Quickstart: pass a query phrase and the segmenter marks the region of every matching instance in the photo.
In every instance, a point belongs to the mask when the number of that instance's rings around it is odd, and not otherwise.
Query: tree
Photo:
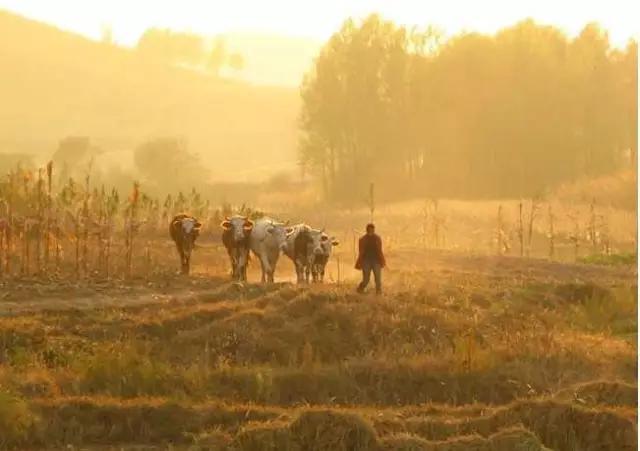
[[[204,53],[204,42],[202,37],[196,34],[184,32],[174,32],[168,29],[150,28],[143,33],[138,42],[137,47],[137,51],[144,56],[159,61],[170,64],[177,64],[198,65],[202,62]]]
[[[93,158],[99,154],[100,150],[92,144],[90,138],[85,136],[68,136],[59,141],[58,147],[51,158],[55,167],[60,168],[57,170],[58,180],[64,184],[69,177],[82,178],[86,176],[87,171],[91,169],[91,165]]]
[[[245,64],[243,56],[239,53],[234,53],[229,55],[228,59],[228,63],[229,67],[238,72],[242,71],[244,68],[244,64]]]
[[[226,47],[224,39],[218,38],[215,42],[207,60],[207,69],[211,72],[216,76],[218,76],[220,70],[224,64],[227,56]]]
[[[189,151],[186,142],[182,139],[168,137],[149,140],[138,147],[134,152],[134,161],[137,168],[144,179],[146,185],[155,186],[157,191],[169,192],[190,189],[195,186],[201,186],[208,181],[209,173],[202,163],[198,155]]]
[[[111,25],[103,25],[101,28],[101,42],[105,44],[112,45],[114,44],[113,31]]]
[[[408,197],[414,195],[437,197],[530,197],[582,176],[593,176],[613,171],[621,165],[624,153],[637,154],[637,44],[633,42],[623,51],[612,51],[606,33],[596,24],[588,24],[577,38],[570,39],[556,28],[525,20],[491,35],[464,32],[444,42],[436,29],[407,30],[373,14],[360,23],[349,20],[327,41],[301,86],[302,107],[300,117],[299,162],[321,180],[327,198],[363,202],[369,181],[375,182],[382,196]]]

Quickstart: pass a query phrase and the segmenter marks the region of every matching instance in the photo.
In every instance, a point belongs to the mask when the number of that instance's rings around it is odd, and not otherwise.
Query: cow
[[[267,217],[263,217],[255,221],[249,240],[250,248],[260,262],[262,271],[261,281],[274,283],[274,274],[281,250],[283,250],[286,240],[287,223],[278,222],[271,218]]]
[[[195,246],[195,242],[199,234],[202,224],[195,218],[186,214],[179,214],[174,217],[170,223],[169,230],[170,235],[175,244],[180,257],[181,265],[181,272],[184,274],[189,274],[190,268],[190,262],[191,254]]]
[[[312,281],[322,283],[324,280],[325,269],[331,255],[333,246],[339,245],[339,241],[334,237],[330,237],[325,233],[323,228],[320,232],[319,237],[319,247],[321,251],[317,252],[317,248],[314,248],[313,260],[311,265]]]
[[[287,238],[283,248],[284,253],[294,262],[298,283],[309,282],[311,274],[313,282],[322,282],[325,268],[331,253],[331,246],[340,244],[332,236],[331,238],[322,230],[314,229],[305,224],[299,224],[287,229]]]
[[[249,258],[250,242],[250,238],[254,224],[247,216],[235,215],[227,218],[220,224],[223,229],[222,237],[222,241],[228,253],[230,259],[232,270],[232,279],[240,281],[246,281],[246,271]]]

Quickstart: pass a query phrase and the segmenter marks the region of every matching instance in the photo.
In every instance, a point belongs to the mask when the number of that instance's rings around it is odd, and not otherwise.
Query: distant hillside
[[[245,180],[249,177],[267,176],[277,171],[293,168],[295,160],[295,121],[299,104],[297,89],[259,87],[209,77],[183,69],[157,65],[141,60],[130,50],[89,40],[77,35],[0,10],[0,153],[31,153],[46,159],[55,150],[58,140],[67,135],[87,135],[103,149],[117,151],[129,150],[150,137],[179,135],[186,137],[191,149],[201,154],[217,180]]]

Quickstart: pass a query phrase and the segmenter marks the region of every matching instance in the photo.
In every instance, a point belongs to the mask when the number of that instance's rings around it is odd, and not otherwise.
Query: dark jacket
[[[373,261],[380,264],[381,267],[385,267],[386,263],[382,248],[382,242],[380,237],[374,233],[375,234],[362,236],[359,241],[359,251],[358,258],[355,265],[355,269],[362,269],[363,260]]]

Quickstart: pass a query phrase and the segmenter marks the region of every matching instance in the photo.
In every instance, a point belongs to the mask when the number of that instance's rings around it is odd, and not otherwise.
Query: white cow
[[[274,274],[281,250],[283,250],[286,241],[287,223],[279,222],[269,217],[263,217],[254,221],[254,225],[249,240],[251,250],[261,263],[262,275],[261,282],[274,282]]]
[[[319,240],[319,247],[321,252],[314,252],[313,256],[313,260],[311,264],[312,281],[323,283],[324,277],[325,269],[331,255],[333,246],[339,245],[339,242],[334,236],[329,237],[323,230],[321,230],[318,238]]]
[[[297,279],[297,283],[308,282],[311,274],[313,282],[323,282],[324,270],[331,254],[332,246],[340,244],[334,237],[330,237],[322,230],[313,229],[308,224],[297,224],[287,230],[286,240],[283,249],[284,253],[293,261],[296,268]]]

